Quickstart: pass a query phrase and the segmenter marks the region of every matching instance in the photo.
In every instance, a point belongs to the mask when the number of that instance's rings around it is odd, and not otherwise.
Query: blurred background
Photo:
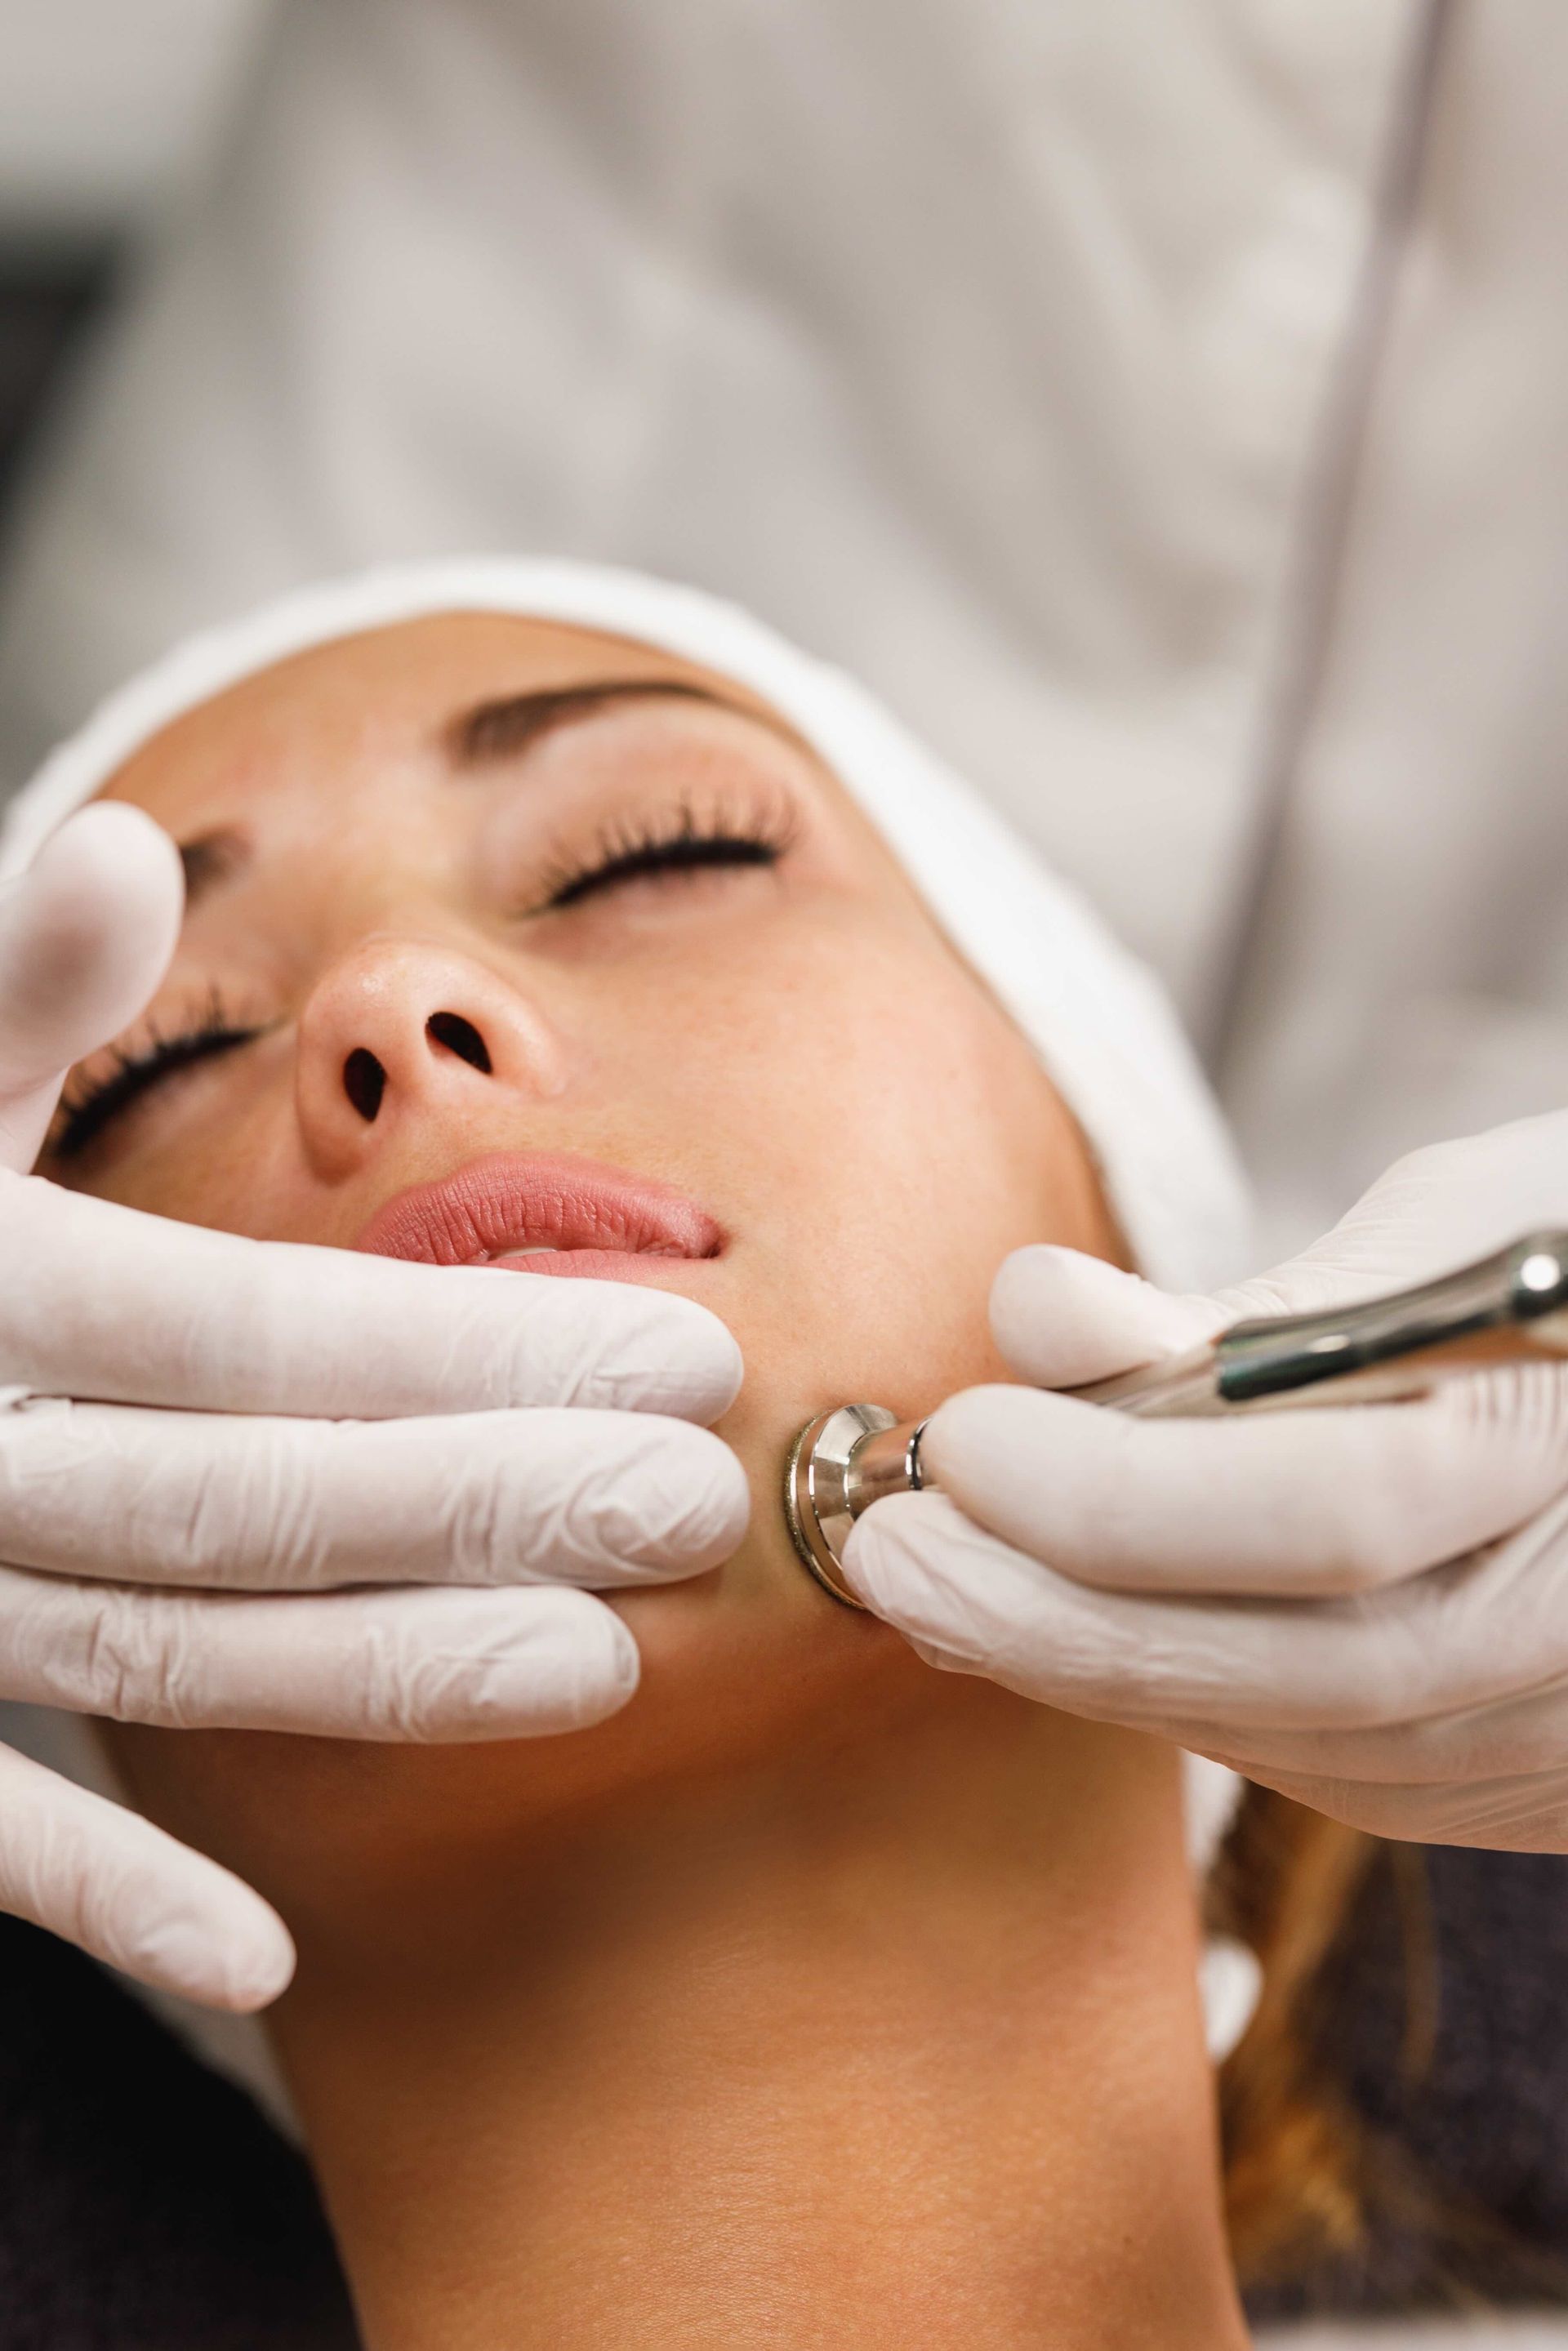
[[[37,424],[57,370],[133,255],[138,238],[196,172],[219,138],[268,8],[264,0],[0,0],[0,510],[15,477],[16,460]]]

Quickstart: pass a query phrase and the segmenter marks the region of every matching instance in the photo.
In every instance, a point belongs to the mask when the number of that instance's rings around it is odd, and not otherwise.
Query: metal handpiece
[[[1421,1395],[1447,1377],[1546,1355],[1568,1355],[1568,1230],[1530,1233],[1497,1254],[1447,1276],[1401,1292],[1313,1314],[1244,1321],[1180,1357],[1066,1393],[1141,1416],[1210,1416],[1307,1405],[1391,1402]],[[853,1608],[862,1605],[841,1577],[843,1548],[856,1518],[883,1495],[933,1487],[921,1461],[922,1423],[901,1423],[883,1407],[856,1404],[819,1416],[801,1431],[791,1451],[786,1477],[786,1515],[801,1560],[825,1589]]]

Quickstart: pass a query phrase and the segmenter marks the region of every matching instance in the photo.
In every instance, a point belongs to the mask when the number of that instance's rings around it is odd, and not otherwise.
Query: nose
[[[464,1119],[478,1122],[509,1098],[538,1101],[559,1092],[564,1081],[561,1046],[538,1007],[502,976],[465,955],[419,942],[391,939],[362,943],[323,974],[300,1014],[296,1100],[308,1155],[319,1172],[329,1177],[351,1173],[389,1142],[423,1122],[439,1121],[449,1137]]]
[[[432,1012],[423,1023],[425,1039],[433,1053],[446,1050],[485,1075],[493,1075],[494,1062],[480,1030],[464,1016],[447,1009]],[[366,1046],[354,1046],[345,1058],[342,1074],[343,1089],[352,1107],[368,1124],[375,1122],[386,1095],[387,1068],[385,1061]]]

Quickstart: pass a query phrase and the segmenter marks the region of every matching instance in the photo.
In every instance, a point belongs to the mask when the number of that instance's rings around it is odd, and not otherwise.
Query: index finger
[[[256,1240],[193,1227],[0,1171],[0,1382],[64,1397],[230,1412],[369,1419],[550,1405],[644,1410],[706,1423],[727,1408],[741,1384],[740,1352],[723,1322],[691,1300],[638,1285],[407,1263],[337,1249]]]
[[[1426,1400],[1408,1404],[1207,1418],[1140,1418],[1047,1392],[999,1385],[960,1392],[931,1416],[922,1455],[939,1487],[990,1532],[1084,1583],[1120,1591],[1287,1597],[1370,1592],[1472,1551],[1522,1524],[1568,1485],[1568,1380],[1560,1365],[1541,1364],[1453,1382]]]
[[[1291,1753],[1290,1736],[1371,1730],[1495,1703],[1568,1675],[1568,1616],[1562,1601],[1568,1573],[1556,1551],[1568,1505],[1491,1555],[1447,1566],[1364,1600],[1191,1600],[1094,1590],[1017,1551],[967,1520],[947,1495],[927,1492],[883,1499],[857,1523],[845,1550],[845,1576],[873,1612],[901,1630],[932,1663],[985,1676],[1028,1698],[1079,1715],[1145,1730],[1252,1767],[1255,1755]]]

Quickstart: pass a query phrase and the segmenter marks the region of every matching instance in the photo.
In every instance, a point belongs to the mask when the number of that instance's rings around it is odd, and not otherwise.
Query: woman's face
[[[1008,1249],[1040,1238],[1107,1251],[1113,1239],[1081,1138],[1012,1027],[940,938],[877,836],[811,753],[740,690],[645,647],[511,617],[450,615],[377,631],[281,664],[184,717],[136,755],[110,789],[150,811],[184,847],[190,902],[177,962],[138,1030],[73,1073],[43,1167],[62,1181],[159,1213],[242,1233],[445,1259],[484,1256],[546,1273],[646,1280],[697,1298],[733,1329],[747,1364],[744,1392],[720,1428],[751,1474],[755,1523],[737,1558],[713,1578],[620,1602],[643,1648],[644,1685],[623,1718],[571,1738],[510,1749],[512,1783],[571,1792],[773,1723],[912,1668],[901,1643],[821,1594],[792,1559],[778,1504],[783,1456],[799,1424],[826,1404],[863,1396],[915,1415],[955,1386],[998,1373],[984,1322],[989,1280]],[[158,1759],[196,1734],[120,1733],[120,1755],[153,1806],[193,1830],[189,1783],[277,1787],[278,1775],[378,1772],[377,1787],[413,1789],[419,1757],[237,1733],[202,1734],[203,1772],[166,1771]],[[267,1884],[265,1823],[273,1807],[238,1800],[207,1834]],[[495,1750],[423,1758],[427,1782],[501,1771]]]

